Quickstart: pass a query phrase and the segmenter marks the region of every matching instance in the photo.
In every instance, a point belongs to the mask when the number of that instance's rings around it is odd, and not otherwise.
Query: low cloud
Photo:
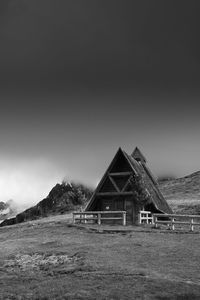
[[[0,201],[6,202],[10,199],[13,199],[13,205],[15,204],[17,210],[21,207],[23,209],[35,204],[47,196],[50,190],[56,183],[61,181],[64,175],[67,175],[63,171],[58,169],[54,164],[47,160],[40,158],[42,159],[22,160],[10,160],[8,159],[0,160],[1,167],[0,172]]]

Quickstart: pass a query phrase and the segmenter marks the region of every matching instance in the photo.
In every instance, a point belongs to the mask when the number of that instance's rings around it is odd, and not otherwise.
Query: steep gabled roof
[[[159,188],[158,184],[150,171],[146,165],[139,161],[139,162],[134,159],[133,157],[126,154],[129,159],[131,164],[137,169],[138,174],[140,174],[143,180],[147,190],[149,193],[152,200],[152,202],[156,208],[158,210],[164,213],[172,213],[172,211],[167,202],[160,191]]]
[[[136,147],[132,153],[131,155],[135,160],[140,161],[144,163],[148,162],[147,161],[145,157],[142,153],[138,147]]]
[[[152,202],[152,203],[158,211],[165,213],[172,213],[172,211],[168,204],[164,198],[160,191],[157,183],[155,179],[146,165],[146,160],[144,157],[143,159],[138,161],[131,155],[129,155],[124,151],[120,148],[119,148],[117,152],[105,173],[98,185],[89,202],[86,208],[86,211],[90,209],[90,208],[94,202],[96,197],[96,194],[99,192],[103,185],[107,177],[107,174],[113,170],[113,168],[116,168],[116,165],[120,158],[123,159],[123,163],[126,164],[126,169],[129,168],[130,172],[131,172],[136,175],[140,175],[142,178],[147,191],[150,195]],[[140,151],[140,155],[143,157],[142,153]]]
[[[112,168],[115,164],[117,160],[120,156],[124,157],[124,158],[128,165],[131,171],[135,174],[137,174],[137,170],[133,168],[135,167],[134,166],[130,164],[130,163],[127,159],[125,152],[120,147],[114,157],[107,169],[99,183],[96,188],[85,210],[89,210],[95,199],[96,194],[97,194],[103,185],[106,179],[108,172],[112,170]]]

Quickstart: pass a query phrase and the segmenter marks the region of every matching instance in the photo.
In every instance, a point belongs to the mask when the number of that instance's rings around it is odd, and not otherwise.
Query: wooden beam
[[[126,211],[120,211],[116,210],[118,211],[91,211],[77,212],[73,212],[73,215],[78,215],[82,214],[83,216],[83,214],[88,215],[96,214],[97,216],[98,212],[100,214],[119,214],[126,213]]]
[[[100,193],[95,194],[98,196],[122,196],[129,195],[133,195],[133,192],[102,192]]]
[[[123,217],[101,217],[101,220],[123,220]]]
[[[153,214],[157,217],[163,217],[167,218],[168,217],[181,217],[196,218],[200,218],[200,215],[188,215],[174,214],[163,214],[165,213],[161,214],[159,213],[155,213]]]
[[[126,188],[130,182],[130,180],[129,182],[130,176],[127,181],[122,190],[122,192],[124,192]]]
[[[111,176],[109,176],[109,178],[115,188],[117,192],[121,192],[120,191],[114,180],[113,180]]]
[[[118,172],[116,173],[108,173],[109,176],[125,176],[130,175],[133,173],[131,172]]]

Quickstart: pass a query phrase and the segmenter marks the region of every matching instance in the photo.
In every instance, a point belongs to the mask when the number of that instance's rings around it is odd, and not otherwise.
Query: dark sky
[[[46,195],[51,187],[64,177],[81,181],[93,186],[97,183],[119,146],[130,153],[136,145],[143,151],[155,175],[173,174],[179,177],[200,169],[200,120],[199,116],[200,76],[200,18],[200,1],[186,1],[142,0],[138,1],[84,0],[0,0],[0,135],[1,139],[0,156],[0,200],[6,200],[10,198],[22,203],[36,202]]]

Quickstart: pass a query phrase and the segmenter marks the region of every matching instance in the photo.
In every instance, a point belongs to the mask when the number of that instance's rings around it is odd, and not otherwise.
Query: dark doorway
[[[130,225],[135,224],[136,220],[136,213],[135,204],[133,200],[134,199],[128,198],[130,199],[126,199],[125,202],[126,217],[126,221],[127,225]]]

